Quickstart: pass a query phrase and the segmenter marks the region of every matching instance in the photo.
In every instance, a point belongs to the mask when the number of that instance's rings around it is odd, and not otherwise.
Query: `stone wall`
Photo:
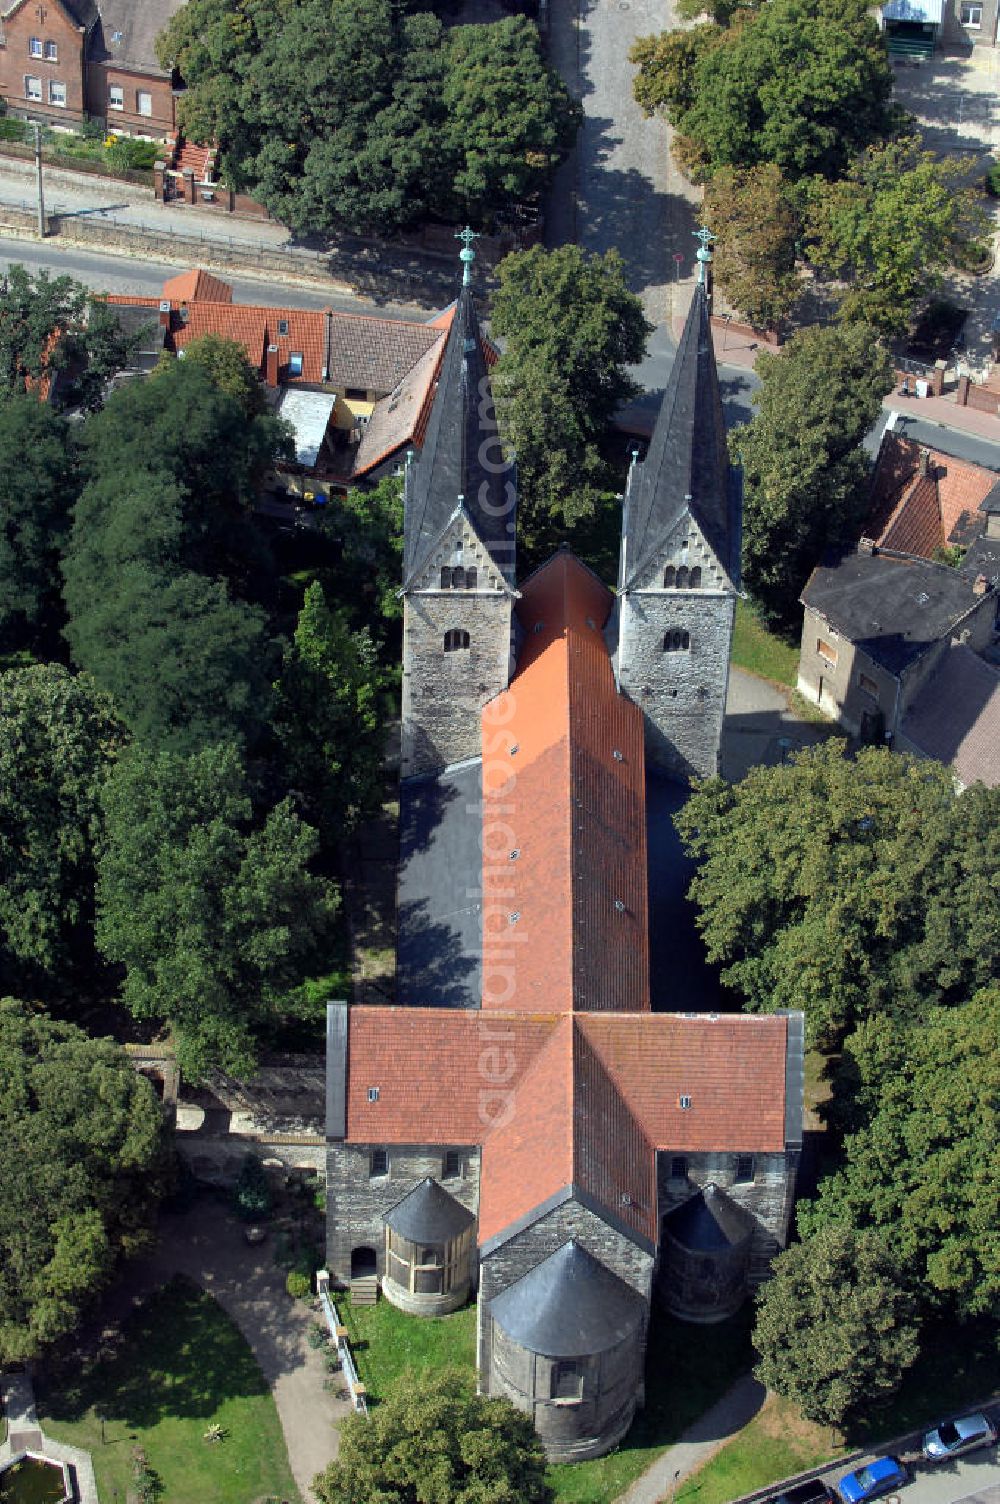
[[[621,601],[619,648],[619,676],[622,687],[645,714],[647,759],[650,763],[682,778],[716,775],[728,680],[729,656],[736,600],[732,593],[665,591],[628,593]],[[668,632],[687,634],[688,648],[663,649]]]
[[[750,1251],[749,1278],[751,1286],[758,1284],[767,1277],[773,1256],[786,1244],[793,1205],[799,1154],[795,1151],[753,1155],[753,1180],[736,1181],[738,1155],[730,1153],[700,1154],[662,1151],[657,1154],[658,1197],[660,1218],[689,1198],[693,1191],[713,1183],[753,1216],[757,1225]],[[685,1159],[687,1172],[684,1177],[671,1176],[674,1160]]]
[[[404,600],[402,702],[402,777],[412,776],[481,755],[480,710],[508,685],[511,655],[511,598],[506,592],[476,590],[410,594]],[[445,652],[444,634],[452,629],[469,633],[469,648]]]
[[[478,1146],[436,1145],[388,1145],[388,1175],[370,1177],[371,1153],[387,1147],[379,1144],[364,1145],[330,1142],[326,1151],[328,1267],[334,1280],[344,1285],[349,1281],[352,1249],[369,1246],[375,1250],[379,1276],[385,1272],[384,1216],[429,1175],[440,1182],[443,1189],[474,1213],[478,1215],[480,1154]],[[462,1174],[458,1179],[443,1180],[445,1150],[460,1149]]]

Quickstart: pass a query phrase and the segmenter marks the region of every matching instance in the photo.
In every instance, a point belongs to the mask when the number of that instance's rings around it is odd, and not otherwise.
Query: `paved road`
[[[1000,1468],[995,1447],[942,1466],[932,1468],[920,1463],[914,1468],[912,1480],[898,1495],[888,1496],[902,1504],[981,1504],[1000,1504]],[[825,1476],[828,1483],[834,1483],[847,1469],[842,1465]]]
[[[996,438],[991,440],[978,434],[965,432],[935,421],[928,421],[916,415],[921,410],[919,403],[897,414],[896,430],[917,442],[939,450],[961,460],[965,460],[991,470],[1000,471],[1000,419],[994,419]],[[890,410],[885,410],[865,440],[865,447],[872,456],[876,454],[890,416]]]

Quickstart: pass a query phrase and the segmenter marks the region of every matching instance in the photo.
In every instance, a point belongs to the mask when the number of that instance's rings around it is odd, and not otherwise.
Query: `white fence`
[[[346,1378],[355,1410],[367,1416],[368,1412],[365,1385],[360,1381],[350,1348],[347,1330],[341,1322],[336,1307],[329,1294],[329,1274],[325,1269],[317,1272],[317,1290],[330,1336],[337,1349],[342,1371]]]

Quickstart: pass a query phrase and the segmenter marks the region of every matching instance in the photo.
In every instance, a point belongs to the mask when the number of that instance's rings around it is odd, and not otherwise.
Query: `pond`
[[[28,1457],[12,1464],[0,1473],[0,1504],[64,1504],[67,1492],[62,1464]]]

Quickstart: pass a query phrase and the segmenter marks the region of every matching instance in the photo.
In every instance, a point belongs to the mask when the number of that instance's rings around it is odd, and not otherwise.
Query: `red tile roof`
[[[447,334],[443,331],[437,340],[416,363],[394,392],[383,398],[376,404],[363,434],[353,463],[352,474],[358,476],[367,473],[407,444],[422,445],[434,393],[437,376],[447,341]]]
[[[484,904],[483,1006],[531,1010],[641,1010],[649,1007],[644,745],[641,711],[617,692],[603,634],[613,597],[572,554],[563,551],[524,585],[517,615],[526,634],[511,687],[483,709]]]
[[[193,302],[198,300],[217,303],[232,304],[232,288],[228,283],[200,268],[190,270],[167,280],[163,286],[161,298],[173,302]],[[197,148],[207,153],[209,148]]]
[[[885,432],[872,484],[871,509],[863,535],[884,548],[931,558],[944,544],[966,546],[979,531],[977,510],[996,482],[995,473],[929,449],[894,431]]]

